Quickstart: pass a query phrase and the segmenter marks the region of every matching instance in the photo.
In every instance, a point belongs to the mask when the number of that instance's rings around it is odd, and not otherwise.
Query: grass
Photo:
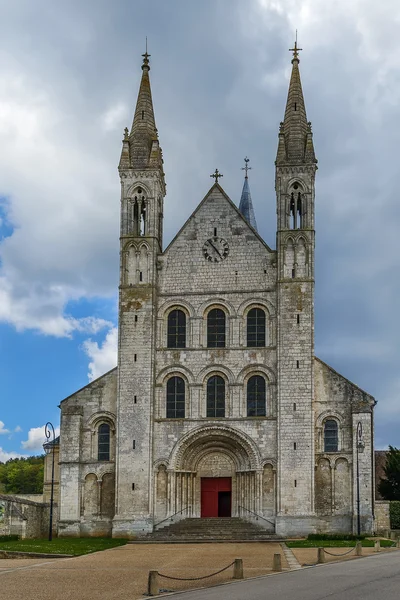
[[[27,539],[3,542],[0,542],[0,550],[9,551],[17,551],[43,553],[62,554],[68,554],[76,556],[82,555],[107,549],[120,546],[126,544],[127,540],[123,539],[101,538],[95,538],[54,538],[51,542],[46,539]]]
[[[294,540],[286,543],[289,548],[298,548],[337,547],[353,547],[357,544],[355,540],[342,540],[338,539],[332,540],[313,540],[307,539],[305,540]],[[363,547],[373,547],[376,540],[370,539],[362,539],[361,542]],[[394,542],[393,540],[381,540],[381,547],[389,547],[393,546]]]

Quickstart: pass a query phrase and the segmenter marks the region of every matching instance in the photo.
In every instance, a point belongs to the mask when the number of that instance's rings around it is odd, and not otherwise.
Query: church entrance
[[[212,517],[231,517],[231,499],[232,481],[230,477],[221,478],[213,477],[215,478],[206,477],[201,479],[201,518]]]

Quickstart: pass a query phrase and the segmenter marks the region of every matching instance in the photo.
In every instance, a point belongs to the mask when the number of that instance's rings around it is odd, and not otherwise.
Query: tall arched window
[[[247,384],[247,416],[253,417],[256,416],[266,416],[266,383],[264,377],[257,375],[250,377]]]
[[[185,384],[184,380],[180,377],[175,376],[170,378],[167,383],[166,410],[166,418],[185,418]]]
[[[226,331],[226,318],[225,313],[223,310],[215,308],[211,310],[208,314],[207,319],[207,347],[225,347]]]
[[[104,423],[99,426],[98,431],[98,461],[110,461],[110,424]]]
[[[225,383],[224,379],[220,376],[213,376],[208,379],[207,384],[207,417],[225,417]]]
[[[332,419],[327,419],[324,424],[324,452],[338,452],[338,425],[336,421]]]
[[[182,310],[178,309],[174,309],[169,313],[168,318],[168,327],[167,344],[168,348],[186,348],[186,315]]]
[[[248,312],[247,319],[247,347],[264,347],[266,344],[266,318],[265,311],[260,308],[253,308]]]

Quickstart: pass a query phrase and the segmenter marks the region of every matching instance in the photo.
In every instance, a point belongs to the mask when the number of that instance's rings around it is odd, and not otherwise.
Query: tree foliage
[[[38,494],[42,493],[43,487],[44,465],[44,455],[25,458],[10,459],[5,463],[0,463],[0,492],[14,494]]]
[[[386,464],[384,468],[385,478],[381,480],[378,486],[379,492],[385,500],[400,500],[400,450],[395,447],[389,446],[389,451],[386,457]]]

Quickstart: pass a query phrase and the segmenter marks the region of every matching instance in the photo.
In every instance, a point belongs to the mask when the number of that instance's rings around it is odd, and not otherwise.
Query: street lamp
[[[357,423],[356,438],[356,461],[357,471],[356,470],[357,487],[357,535],[360,536],[361,530],[360,507],[360,484],[359,461],[359,453],[362,453],[364,450],[364,443],[362,437],[362,424],[360,421]]]
[[[50,506],[49,531],[48,540],[52,542],[52,538],[53,512],[54,488],[54,462],[55,440],[55,432],[54,427],[51,422],[47,422],[45,426],[45,435],[47,439],[46,446],[50,445],[50,441],[51,431],[52,430],[53,437],[52,444],[52,461],[51,484]]]

